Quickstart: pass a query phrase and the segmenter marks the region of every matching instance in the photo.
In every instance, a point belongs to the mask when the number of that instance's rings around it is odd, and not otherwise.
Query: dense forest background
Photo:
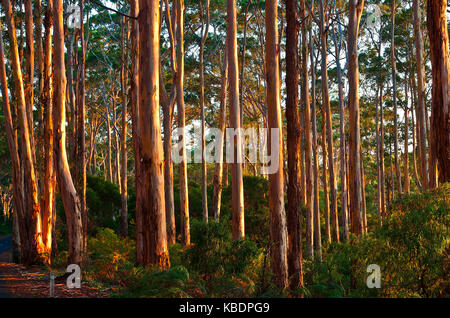
[[[387,0],[383,1],[295,0],[136,0],[124,1],[2,0],[1,13],[0,71],[3,106],[0,110],[0,236],[13,235],[13,262],[41,265],[50,270],[64,272],[66,264],[81,264],[83,279],[94,285],[113,287],[117,297],[238,297],[267,296],[310,297],[448,297],[450,289],[449,252],[450,144],[449,113],[448,5],[446,0]],[[206,163],[206,146],[212,139],[211,128],[278,129],[279,170],[267,174],[267,164],[252,161],[245,150],[243,162],[226,162],[225,138],[213,154],[222,161]],[[366,288],[367,268],[372,263],[381,267],[382,288]],[[237,147],[248,142],[252,136],[237,134],[233,139]],[[175,143],[179,145],[180,162],[173,161]],[[174,133],[177,128],[186,128],[184,139]],[[187,160],[196,154],[201,156],[197,163]]]

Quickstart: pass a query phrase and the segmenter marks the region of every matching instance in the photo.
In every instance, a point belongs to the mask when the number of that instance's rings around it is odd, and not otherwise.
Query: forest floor
[[[26,267],[20,264],[10,263],[10,250],[0,254],[0,298],[45,298],[49,297],[50,290],[49,275],[49,271],[38,266]],[[89,286],[83,282],[80,289],[68,289],[65,283],[55,283],[54,298],[104,298],[109,296],[109,293]]]

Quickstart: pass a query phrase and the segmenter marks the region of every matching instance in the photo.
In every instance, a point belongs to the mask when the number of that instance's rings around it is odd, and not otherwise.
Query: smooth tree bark
[[[335,52],[337,69],[338,87],[339,110],[340,126],[339,130],[340,132],[340,168],[341,190],[341,210],[342,224],[343,240],[347,241],[349,237],[348,215],[347,202],[348,204],[347,181],[347,172],[346,165],[347,167],[345,129],[345,121],[344,98],[343,87],[342,72],[340,60],[340,57],[342,45],[343,32],[339,23],[340,19],[339,15],[337,15],[338,21],[339,38],[338,39],[336,30],[334,30],[334,36],[333,38],[335,46]]]
[[[329,199],[329,193],[327,173],[327,162],[328,156],[327,139],[326,114],[323,110],[322,115],[323,122],[322,120],[322,167],[323,189],[324,212],[325,220],[325,227],[327,239],[328,242],[331,242],[330,219],[329,221],[330,212],[329,208],[330,204]],[[317,225],[320,226],[320,221],[316,221]]]
[[[337,204],[337,192],[335,171],[334,158],[333,135],[332,116],[330,103],[328,79],[327,50],[328,29],[329,29],[328,23],[326,15],[327,6],[324,5],[324,0],[320,0],[320,37],[321,65],[322,101],[326,116],[326,121],[327,143],[329,180],[330,188],[330,201],[332,233],[333,242],[339,242],[339,228]]]
[[[24,198],[24,189],[22,185],[21,178],[22,177],[17,138],[14,129],[14,125],[8,93],[7,78],[6,72],[2,34],[0,32],[0,74],[3,109],[3,113],[5,121],[5,127],[8,146],[11,158],[12,168],[12,183],[14,208],[13,223],[14,228],[13,245],[18,247],[19,251],[18,260],[25,252],[24,248],[28,248],[29,237],[28,239],[28,232],[26,229],[26,214]]]
[[[25,8],[25,20],[26,42],[26,49],[24,85],[26,106],[27,115],[30,137],[30,141],[32,149],[33,161],[35,163],[35,153],[34,122],[33,117],[34,95],[34,79],[35,57],[33,26],[33,15],[32,0],[24,0]]]
[[[236,133],[234,138],[233,147],[233,162],[231,163],[232,187],[232,233],[233,239],[238,240],[245,238],[244,211],[244,199],[242,159],[242,143],[240,130],[241,126],[240,117],[239,92],[238,75],[237,33],[236,0],[227,0],[227,46],[228,68],[229,108],[230,106],[230,126],[235,129]]]
[[[404,192],[405,194],[409,195],[410,191],[410,187],[409,164],[409,153],[408,149],[409,143],[409,109],[408,105],[409,101],[408,91],[409,93],[408,84],[408,80],[406,77],[405,82],[405,102],[406,102],[404,110],[405,123],[404,124],[404,173],[403,171],[404,182],[403,180]]]
[[[86,190],[86,158],[85,125],[86,116],[85,105],[85,55],[86,47],[84,31],[84,24],[83,20],[84,14],[84,0],[79,0],[80,14],[80,48],[81,50],[78,63],[79,63],[77,104],[77,140],[76,145],[77,149],[76,153],[78,158],[75,158],[77,167],[75,176],[81,205],[80,205],[83,224],[84,241],[83,242],[83,249],[86,250],[87,246],[87,223]]]
[[[321,240],[320,217],[319,194],[318,152],[317,141],[316,104],[316,90],[315,84],[317,65],[316,58],[314,50],[312,30],[309,30],[309,36],[310,54],[311,64],[310,68],[311,76],[311,113],[312,145],[312,163],[313,185],[313,202],[314,243],[315,253],[319,261],[322,261],[322,244]],[[325,211],[324,215],[325,221],[325,227],[327,242],[331,242],[328,238],[330,234],[329,213],[329,206],[327,188],[327,182],[326,173],[324,175],[324,191]],[[327,160],[325,158],[323,162]],[[324,167],[324,172],[325,172],[325,165]],[[314,10],[312,5],[312,10]]]
[[[137,19],[133,19],[131,29],[131,55],[133,58],[131,59],[130,98],[132,121],[132,130],[134,154],[135,172],[135,188],[137,189],[142,187],[140,184],[142,179],[140,175],[140,159],[139,138],[140,134],[139,113],[139,59],[134,57],[139,56],[139,38],[140,36]],[[142,265],[143,265],[143,244],[142,221],[142,199],[140,191],[136,191],[136,263]],[[130,3],[130,14],[135,17],[137,17],[139,13],[139,0],[132,0]]]
[[[430,39],[430,53],[432,68],[432,94],[431,125],[430,129],[431,135],[430,142],[431,140],[431,155],[436,158],[438,171],[439,181],[442,183],[450,181],[450,126],[448,106],[449,106],[449,53],[448,36],[447,13],[447,0],[429,0],[427,3],[427,23],[428,35]]]
[[[170,97],[165,90],[164,83],[162,79],[162,75],[160,70],[160,95],[163,112],[164,138],[163,144],[164,150],[164,158],[165,162],[164,169],[165,197],[167,240],[169,245],[174,244],[176,240],[175,213],[174,199],[173,178],[172,145],[172,129],[174,113],[174,109],[176,98],[176,79],[177,75],[176,70],[176,45],[175,41],[176,23],[176,14],[177,16],[176,6],[172,6],[172,15],[170,12],[169,1],[165,0],[166,13],[165,18],[170,40],[171,65],[173,80]]]
[[[288,231],[288,255],[289,285],[291,289],[295,289],[303,285],[303,279],[301,227],[301,191],[300,187],[301,179],[301,171],[300,167],[301,153],[301,131],[298,105],[299,101],[298,93],[299,85],[298,54],[298,8],[296,0],[286,0],[286,7],[286,97],[287,145],[288,183],[287,187]]]
[[[349,0],[349,13],[348,36],[347,44],[348,54],[348,73],[349,91],[348,96],[349,118],[349,185],[350,211],[352,224],[351,228],[353,233],[358,234],[363,234],[363,228],[362,199],[361,186],[362,180],[360,170],[360,120],[359,97],[359,76],[358,53],[358,40],[359,26],[364,4],[364,0]]]
[[[206,154],[206,147],[205,124],[205,95],[204,91],[205,87],[204,80],[204,49],[205,45],[208,35],[209,31],[210,15],[209,13],[210,1],[206,0],[206,23],[205,20],[203,9],[204,10],[202,1],[199,1],[201,26],[200,54],[199,60],[200,86],[200,97],[201,119],[201,140],[202,162],[202,213],[203,221],[208,222],[208,215],[207,192],[207,177]]]
[[[70,173],[67,157],[65,140],[66,138],[65,112],[66,90],[66,80],[64,54],[63,0],[55,0],[53,8],[53,18],[54,24],[53,33],[54,55],[54,102],[53,114],[54,124],[54,152],[59,188],[65,211],[68,234],[68,249],[69,253],[68,264],[80,264],[82,260],[83,244],[83,232],[82,225],[81,204]]]
[[[397,191],[400,196],[402,193],[402,184],[400,166],[399,160],[398,139],[398,124],[397,113],[398,115],[397,106],[397,82],[396,75],[397,77],[396,65],[395,42],[395,19],[396,7],[395,0],[392,0],[391,9],[391,50],[390,54],[392,67],[392,93],[393,105],[394,127],[394,155],[395,173],[397,181]]]
[[[45,164],[43,187],[44,193],[42,205],[42,226],[43,240],[48,254],[51,256],[53,240],[53,225],[55,221],[54,215],[56,215],[54,208],[55,192],[55,177],[53,137],[54,136],[53,121],[53,96],[52,65],[52,44],[51,29],[53,22],[52,10],[53,6],[53,0],[48,0],[44,22],[45,30],[44,45],[43,86],[43,96],[44,118],[44,166]]]
[[[416,52],[415,52],[417,71],[417,93],[418,97],[417,106],[417,123],[418,139],[419,152],[418,150],[420,164],[421,182],[423,189],[428,189],[428,160],[426,150],[427,137],[426,136],[425,109],[424,98],[425,90],[425,86],[424,82],[425,80],[424,59],[423,61],[424,48],[422,30],[421,12],[420,11],[419,0],[413,0],[413,16],[414,30],[415,46]]]
[[[304,22],[301,25],[301,34],[302,32],[301,45],[302,59],[301,70],[302,78],[301,97],[303,105],[304,124],[305,154],[305,167],[306,199],[306,245],[305,258],[314,258],[313,245],[313,206],[314,204],[313,199],[312,182],[313,184],[312,175],[312,144],[310,110],[309,84],[308,67],[308,60],[307,21],[305,0],[300,0],[300,20]]]
[[[221,132],[221,136],[218,140],[216,157],[215,171],[213,181],[213,213],[214,219],[217,223],[220,219],[221,201],[223,186],[224,165],[223,158],[224,143],[225,131],[227,103],[227,90],[228,68],[228,59],[225,51],[223,63],[221,83],[220,100],[219,128]]]
[[[121,26],[121,87],[122,109],[122,118],[121,145],[121,205],[120,228],[121,235],[124,237],[128,237],[128,207],[127,203],[128,197],[128,192],[127,173],[128,169],[127,142],[128,118],[127,97],[128,73],[127,67],[128,61],[128,57],[125,46],[127,45],[128,41],[128,25],[124,16],[123,15]]]
[[[180,151],[180,155],[182,159],[179,165],[179,177],[180,199],[180,219],[181,239],[182,245],[190,245],[190,233],[189,210],[188,190],[187,171],[186,138],[185,140],[185,115],[184,92],[184,12],[185,8],[184,4],[184,0],[176,0],[177,16],[176,39],[177,37],[177,89],[176,93],[177,101],[178,128],[182,130],[182,134],[178,137],[181,144]]]
[[[278,158],[279,168],[276,172],[269,175],[269,195],[270,227],[272,266],[276,286],[282,289],[287,287],[288,280],[287,263],[287,247],[286,218],[284,204],[284,186],[282,136],[282,127],[280,97],[279,49],[277,21],[278,10],[276,0],[266,0],[265,5],[265,24],[266,28],[265,45],[266,81],[267,108],[269,137],[269,149],[274,150]],[[278,131],[278,137],[275,142],[276,144],[272,146],[272,129]]]
[[[139,38],[139,115],[140,131],[138,143],[141,166],[139,187],[137,191],[141,192],[143,249],[143,266],[156,265],[163,269],[170,267],[167,243],[164,188],[164,161],[160,127],[159,80],[160,39],[159,28],[159,0],[139,0],[139,6],[138,25],[139,31],[146,35]]]
[[[11,68],[14,85],[15,100],[18,120],[19,124],[20,151],[21,163],[23,171],[22,175],[24,182],[24,215],[19,216],[19,225],[23,227],[21,232],[27,232],[21,240],[22,248],[22,261],[26,264],[33,264],[42,260],[43,247],[41,228],[40,211],[40,205],[38,199],[38,192],[37,181],[33,158],[34,149],[30,132],[29,120],[23,79],[20,61],[18,44],[16,35],[16,31],[11,2],[7,0],[3,0],[3,4],[5,12],[5,16],[10,42]]]

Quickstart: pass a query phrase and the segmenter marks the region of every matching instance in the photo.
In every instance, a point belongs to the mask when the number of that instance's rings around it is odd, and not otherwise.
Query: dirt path
[[[27,268],[23,265],[11,263],[0,263],[0,297],[17,298],[46,298],[50,296],[50,284],[48,271],[38,267],[33,267]],[[66,284],[56,283],[55,286],[55,298],[104,298],[109,296],[109,294],[87,285],[88,284],[82,283],[81,289],[71,289],[67,288]]]
[[[50,283],[48,270],[41,267],[36,266],[28,268],[19,264],[11,263],[11,237],[0,237],[0,298],[45,298],[50,296]],[[67,288],[66,284],[55,283],[55,298],[100,298],[109,297],[108,293],[100,291],[83,283],[80,289],[71,289]]]

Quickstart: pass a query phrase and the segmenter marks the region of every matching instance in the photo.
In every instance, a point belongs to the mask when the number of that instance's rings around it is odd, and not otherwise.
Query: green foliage
[[[87,181],[86,198],[89,216],[89,230],[92,232],[97,227],[107,227],[116,230],[118,229],[119,216],[119,212],[121,205],[121,198],[118,186],[105,180],[100,176],[87,175]]]
[[[131,240],[122,238],[115,234],[113,230],[106,228],[100,228],[96,236],[96,237],[89,239],[88,244],[89,257],[88,264],[91,273],[94,277],[94,279],[104,282],[117,282],[120,284],[129,275],[129,271],[133,268],[134,264],[135,250],[135,243]]]
[[[194,219],[191,224],[191,239],[193,244],[188,248],[184,256],[188,268],[201,273],[208,279],[221,275],[229,276],[242,274],[249,262],[259,253],[255,243],[246,239],[241,241],[234,241],[231,237],[230,229],[226,224],[214,222],[205,223]]]
[[[176,297],[188,297],[202,294],[201,293],[201,289],[192,282],[189,278],[189,273],[187,269],[182,266],[178,266],[162,271],[155,269],[141,269],[136,274],[136,276],[132,283],[121,293],[115,296],[122,297],[163,297],[167,298]]]
[[[362,237],[351,237],[350,242],[338,244],[333,243],[325,253],[323,262],[305,262],[306,277],[310,278],[307,287],[312,296],[321,297],[342,297],[346,296],[359,297],[440,297],[448,296],[450,288],[449,254],[450,244],[448,233],[450,227],[449,200],[450,187],[448,183],[439,189],[431,192],[400,197],[389,207],[389,216],[384,219],[382,227]],[[380,289],[369,289],[366,285],[367,274],[366,269],[369,264],[378,264],[381,269],[382,285]]]
[[[245,225],[246,237],[252,241],[257,242],[258,246],[261,247],[265,246],[269,241],[269,214],[268,191],[268,180],[261,177],[251,176],[243,176],[244,191]],[[231,195],[231,185],[223,190],[221,219],[225,218],[231,221],[231,206],[232,202]]]

